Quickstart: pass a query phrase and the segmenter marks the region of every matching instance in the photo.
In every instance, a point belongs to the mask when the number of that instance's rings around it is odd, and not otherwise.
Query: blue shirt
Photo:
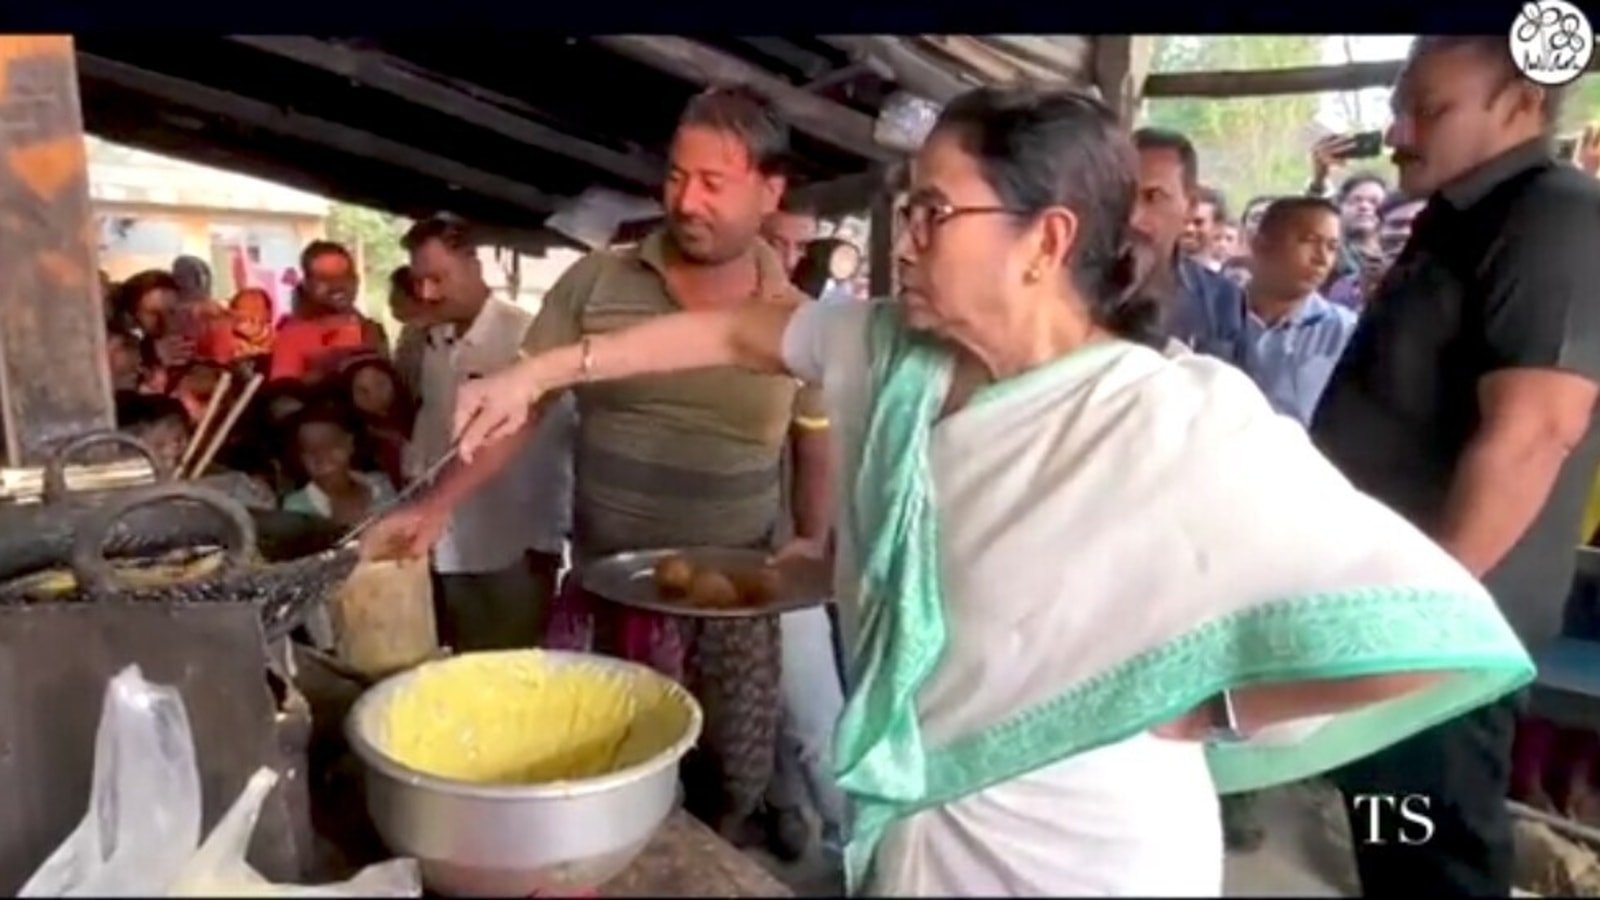
[[[1358,316],[1351,309],[1332,303],[1316,292],[1307,297],[1289,314],[1269,326],[1248,310],[1241,293],[1231,308],[1214,308],[1210,333],[1195,343],[1196,350],[1230,361],[1253,379],[1275,410],[1308,426],[1322,393],[1355,328]]]
[[[1226,331],[1228,317],[1238,317],[1233,311],[1243,306],[1243,292],[1234,282],[1187,257],[1176,259],[1176,291],[1167,325],[1168,336],[1192,348],[1199,348],[1202,343]]]

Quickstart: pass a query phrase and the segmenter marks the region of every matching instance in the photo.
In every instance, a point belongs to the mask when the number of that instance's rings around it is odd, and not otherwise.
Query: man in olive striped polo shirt
[[[624,550],[699,545],[772,548],[784,511],[780,460],[786,443],[795,441],[794,537],[786,551],[820,558],[829,526],[826,475],[816,464],[829,456],[826,422],[814,391],[791,378],[726,368],[578,386],[574,391],[579,415],[574,455],[573,553],[577,562]],[[775,210],[786,186],[777,169],[787,152],[787,130],[761,98],[744,89],[711,90],[690,101],[674,136],[664,197],[667,225],[632,248],[596,251],[572,266],[549,292],[524,342],[526,352],[539,352],[673,311],[762,303],[805,303],[776,253],[758,238],[763,219]],[[720,752],[732,815],[717,824],[731,827],[765,791],[771,772],[778,712],[776,624],[769,622],[770,654],[759,662],[772,671],[712,686],[730,696],[707,700],[707,738],[716,743],[713,717],[733,724]],[[366,541],[374,555],[414,554],[432,545],[451,506],[480,486],[527,441],[527,429],[450,471],[430,493],[376,527]],[[611,649],[681,676],[683,651],[671,623],[631,620]],[[770,682],[770,697],[755,703],[744,682]]]

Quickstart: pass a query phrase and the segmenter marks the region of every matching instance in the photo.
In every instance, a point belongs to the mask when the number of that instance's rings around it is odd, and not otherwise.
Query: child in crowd
[[[238,291],[230,301],[228,313],[232,337],[232,354],[234,363],[251,373],[265,373],[270,365],[275,330],[273,320],[273,301],[264,289],[251,287]]]
[[[393,365],[386,360],[375,357],[365,357],[346,364],[338,384],[338,401],[348,405],[354,412],[366,444],[378,466],[394,485],[404,485],[403,463],[416,413],[415,402]]]
[[[183,404],[173,397],[129,391],[118,391],[115,399],[117,423],[119,429],[143,441],[152,451],[160,469],[168,473],[173,472],[181,460],[192,434],[192,424]]]
[[[393,486],[383,474],[357,471],[355,467],[356,443],[354,430],[337,407],[321,405],[301,410],[289,424],[297,463],[306,481],[305,487],[288,495],[283,502],[283,510],[325,517],[341,525],[354,525],[394,496]]]
[[[146,363],[143,344],[138,335],[129,329],[113,327],[107,333],[106,343],[108,367],[113,389],[117,391],[138,392],[143,388],[146,377]]]

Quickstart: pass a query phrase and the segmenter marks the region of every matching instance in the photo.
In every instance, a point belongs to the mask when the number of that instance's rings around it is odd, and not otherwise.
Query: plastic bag
[[[97,734],[90,808],[86,817],[20,890],[19,897],[255,896],[263,897],[420,897],[422,880],[413,860],[395,860],[369,867],[346,882],[317,886],[279,885],[268,881],[246,863],[246,852],[263,804],[279,777],[270,768],[259,769],[203,845],[199,846],[202,800],[191,730],[182,698],[175,688],[145,682],[138,666],[129,666],[110,681]]]
[[[176,688],[148,683],[134,664],[110,680],[97,733],[89,810],[79,825],[22,887],[19,897],[150,896],[162,894],[186,864],[200,838],[200,782],[186,709]]]
[[[239,797],[188,862],[166,894],[173,897],[415,897],[421,894],[420,876],[415,861],[407,859],[393,860],[368,867],[346,882],[319,886],[280,885],[268,881],[246,862],[246,853],[263,804],[279,778],[276,772],[264,766],[252,776]]]

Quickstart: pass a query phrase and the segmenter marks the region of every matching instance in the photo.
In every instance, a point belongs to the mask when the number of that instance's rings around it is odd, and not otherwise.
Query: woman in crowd
[[[304,487],[284,497],[284,510],[320,516],[346,526],[356,524],[394,496],[394,487],[381,473],[359,471],[356,467],[356,442],[354,429],[342,409],[328,404],[304,408],[286,424],[286,431],[293,443],[296,462],[304,479]]]
[[[176,315],[178,284],[169,273],[161,270],[147,270],[134,275],[117,286],[111,301],[112,326],[136,334],[144,347],[142,352],[150,362],[146,376],[147,388],[158,391],[168,390],[170,370],[190,364],[196,357],[196,343],[177,326]]]
[[[230,324],[233,361],[253,373],[259,372],[264,374],[270,365],[275,330],[272,318],[274,304],[269,294],[261,288],[244,288],[236,293],[229,302],[228,311]]]
[[[365,444],[381,471],[396,485],[403,485],[405,452],[415,419],[416,405],[393,364],[379,357],[364,357],[347,364],[341,373],[337,389],[337,400],[353,409]]]
[[[1157,308],[1130,290],[1136,268],[1125,248],[1135,192],[1135,154],[1114,113],[1089,98],[988,88],[952,100],[917,157],[899,231],[900,302],[744,307],[661,317],[537,356],[462,388],[455,408],[464,457],[523,426],[539,397],[576,383],[731,364],[793,375],[824,386],[840,456],[836,594],[855,654],[852,691],[835,740],[836,770],[855,817],[845,863],[851,892],[879,895],[1220,895],[1223,853],[1216,795],[1307,777],[1378,749],[1527,683],[1533,666],[1482,586],[1424,535],[1350,485],[1239,371],[1206,356],[1155,352]],[[1324,538],[1331,520],[1341,536],[1335,553]]]

